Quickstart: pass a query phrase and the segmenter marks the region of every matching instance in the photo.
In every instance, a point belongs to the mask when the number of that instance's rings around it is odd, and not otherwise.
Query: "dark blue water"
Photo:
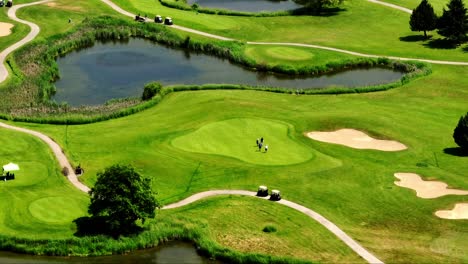
[[[372,85],[393,82],[402,77],[403,73],[381,68],[365,69],[357,69],[319,77],[298,77],[254,72],[232,64],[226,60],[207,55],[191,53],[178,49],[169,48],[140,39],[133,39],[126,43],[100,43],[90,48],[75,52],[57,60],[61,78],[56,82],[57,92],[53,99],[58,102],[65,102],[73,106],[102,104],[111,99],[136,96],[140,97],[143,91],[144,84],[153,81],[158,81],[165,85],[172,84],[245,84],[257,86],[282,87],[294,89],[305,89],[324,88],[333,86],[342,87],[351,87]]]
[[[197,254],[195,249],[192,245],[183,243],[173,243],[152,249],[136,251],[125,255],[117,255],[97,257],[56,257],[34,256],[18,254],[6,252],[0,252],[0,263],[23,264],[36,263],[43,264],[47,263],[60,264],[67,264],[71,263],[75,264],[79,263],[94,264],[139,264],[137,263],[146,264],[146,263],[161,264],[215,264],[220,262],[215,262],[202,257]]]
[[[259,12],[264,11],[269,12],[276,11],[291,10],[303,7],[297,4],[291,0],[278,1],[266,0],[186,0],[189,5],[196,3],[201,7],[208,8],[224,9],[236,11],[255,12]]]

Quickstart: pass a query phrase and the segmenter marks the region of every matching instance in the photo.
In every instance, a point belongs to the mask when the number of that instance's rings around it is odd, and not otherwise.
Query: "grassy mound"
[[[286,165],[304,162],[312,158],[313,156],[310,149],[298,143],[288,136],[290,129],[287,124],[268,120],[245,118],[237,118],[208,124],[189,134],[179,137],[172,141],[173,145],[181,149],[186,151],[227,156],[239,159],[246,162],[264,165]],[[264,137],[264,143],[261,150],[256,146],[256,139]],[[267,144],[269,148],[267,152],[264,150]]]

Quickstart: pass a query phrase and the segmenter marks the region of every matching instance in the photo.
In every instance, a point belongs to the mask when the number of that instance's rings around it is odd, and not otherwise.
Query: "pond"
[[[43,264],[47,263],[62,264],[74,263],[75,264],[80,263],[99,264],[103,263],[108,264],[117,264],[126,263],[131,264],[136,263],[173,264],[215,264],[219,262],[209,260],[198,255],[194,247],[190,244],[174,242],[156,248],[136,251],[125,255],[117,255],[97,257],[58,257],[36,256],[27,255],[5,252],[0,252],[0,263],[8,263],[23,264],[36,263]]]
[[[252,71],[233,64],[228,61],[204,54],[190,53],[181,49],[170,48],[140,39],[132,39],[126,43],[98,43],[92,47],[71,53],[57,60],[61,78],[55,84],[57,92],[53,98],[57,103],[66,102],[72,106],[102,104],[113,98],[140,97],[143,91],[144,84],[153,81],[160,81],[163,85],[180,84],[243,84],[257,86],[282,87],[294,89],[307,89],[322,88],[334,86],[351,87],[373,85],[392,82],[401,78],[404,73],[380,68],[358,69],[317,77],[303,77],[280,75]]]
[[[190,5],[197,3],[200,7],[207,8],[223,9],[236,11],[253,12],[259,12],[263,11],[268,12],[280,11],[298,9],[304,6],[297,4],[291,0],[187,0],[187,4]]]

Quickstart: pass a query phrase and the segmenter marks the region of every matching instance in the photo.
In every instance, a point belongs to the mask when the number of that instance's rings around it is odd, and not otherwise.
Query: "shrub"
[[[276,227],[271,225],[267,225],[263,228],[263,232],[268,233],[272,233],[277,231]]]
[[[468,151],[468,112],[466,115],[461,117],[456,128],[454,130],[453,137],[456,143],[463,149]]]
[[[159,94],[162,88],[162,86],[160,83],[156,82],[150,82],[144,86],[144,92],[143,90],[142,100],[146,100],[144,101],[151,99],[157,94]]]

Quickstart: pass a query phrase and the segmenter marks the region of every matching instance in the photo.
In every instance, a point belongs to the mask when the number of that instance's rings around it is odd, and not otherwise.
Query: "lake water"
[[[291,0],[280,1],[268,0],[187,0],[188,5],[193,5],[191,4],[197,3],[200,7],[209,8],[224,9],[236,11],[255,12],[259,12],[264,11],[269,12],[278,11],[298,9],[304,6],[297,4]]]
[[[211,261],[198,255],[195,249],[192,245],[184,243],[175,242],[152,249],[135,251],[125,255],[118,255],[95,257],[58,257],[36,256],[27,255],[5,252],[0,252],[0,263],[23,264],[37,263],[40,264],[50,263],[57,264],[83,263],[92,264],[130,264],[139,263],[168,264],[215,264],[220,262]]]
[[[101,104],[111,99],[135,96],[140,97],[143,91],[144,84],[153,81],[160,81],[163,85],[178,84],[244,84],[258,86],[281,87],[295,89],[306,89],[323,88],[332,86],[351,87],[373,85],[392,82],[402,77],[403,73],[382,68],[358,69],[317,77],[303,77],[279,75],[261,72],[255,72],[233,64],[226,60],[203,54],[190,53],[185,50],[170,48],[140,39],[132,39],[127,43],[98,43],[90,48],[71,53],[57,60],[61,78],[56,82],[57,92],[53,99],[58,102],[66,102],[72,106]]]

